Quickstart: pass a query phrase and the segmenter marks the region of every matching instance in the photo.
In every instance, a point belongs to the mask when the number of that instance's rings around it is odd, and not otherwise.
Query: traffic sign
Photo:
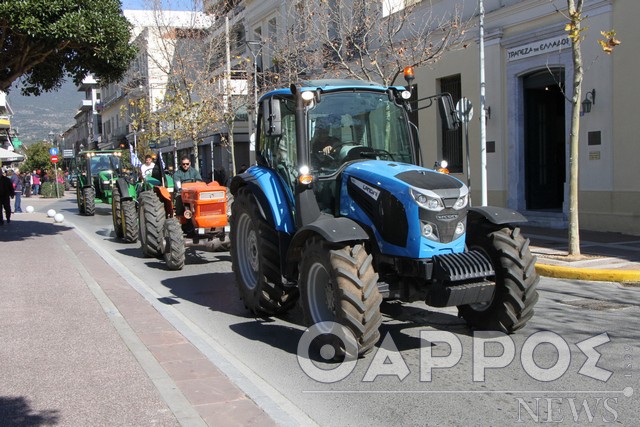
[[[56,155],[51,155],[51,158],[50,159],[52,163],[57,163],[58,161],[58,156]]]
[[[464,97],[459,100],[456,105],[456,114],[459,120],[465,123],[469,123],[473,116],[473,108],[471,103],[468,98]]]
[[[53,156],[57,156],[58,154],[58,148],[54,147],[51,147],[49,150],[50,155]]]

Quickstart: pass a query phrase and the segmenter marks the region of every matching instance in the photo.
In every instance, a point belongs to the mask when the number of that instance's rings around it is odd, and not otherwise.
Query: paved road
[[[110,213],[107,207],[99,208],[95,218],[77,216],[73,203],[61,202],[60,209],[88,242],[146,299],[193,344],[212,360],[270,415],[281,425],[321,425],[344,426],[377,425],[530,425],[561,420],[563,424],[603,424],[613,421],[625,425],[637,425],[638,383],[640,300],[637,288],[625,288],[617,284],[584,282],[543,278],[540,284],[541,297],[533,320],[518,334],[502,338],[502,344],[476,339],[452,309],[428,309],[422,304],[385,304],[382,332],[387,338],[377,352],[357,361],[352,371],[336,382],[326,384],[324,373],[316,370],[305,373],[296,356],[298,342],[304,331],[300,311],[296,310],[280,318],[256,318],[249,316],[238,298],[231,271],[229,253],[188,252],[187,264],[181,272],[168,272],[161,261],[142,258],[138,245],[120,243],[113,238]],[[433,370],[429,380],[430,362],[453,366]],[[507,366],[485,370],[484,378],[480,377],[483,359],[486,365]],[[590,351],[595,345],[601,356],[596,365],[595,351]],[[459,362],[455,363],[458,342],[461,350]],[[318,363],[319,367],[327,369],[336,367]]]

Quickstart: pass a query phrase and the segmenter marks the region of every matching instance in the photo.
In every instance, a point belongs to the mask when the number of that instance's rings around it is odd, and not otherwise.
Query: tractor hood
[[[371,188],[391,191],[395,194],[399,190],[406,192],[411,188],[421,193],[444,199],[456,198],[468,194],[468,189],[465,184],[456,178],[436,171],[409,164],[375,160],[354,163],[346,168],[344,172],[346,176],[361,180],[365,184],[371,186]]]
[[[362,224],[368,225],[378,236],[381,251],[388,254],[416,258],[427,258],[441,250],[461,251],[464,246],[464,239],[460,239],[465,222],[468,209],[468,187],[457,178],[418,166],[403,163],[375,160],[354,162],[345,168],[342,175],[340,197],[339,215],[349,217]],[[434,230],[433,235],[421,237],[425,223]]]

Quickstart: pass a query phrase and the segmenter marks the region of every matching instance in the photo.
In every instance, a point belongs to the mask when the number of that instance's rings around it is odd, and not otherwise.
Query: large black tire
[[[296,287],[288,286],[283,283],[280,267],[278,240],[276,232],[261,215],[257,203],[247,187],[240,189],[232,207],[230,234],[232,265],[240,295],[246,307],[254,313],[259,315],[266,314],[271,315],[284,312],[292,308],[295,304],[299,295]]]
[[[95,216],[95,191],[93,187],[87,187],[82,189],[83,202],[84,206],[84,214],[88,216]]]
[[[114,189],[112,197],[112,219],[115,233],[117,238],[123,238],[124,236],[123,228],[122,224],[121,205],[121,198],[118,189]]]
[[[82,190],[79,186],[77,188],[76,186],[77,199],[77,203],[79,212],[82,216],[85,212],[85,209],[83,195]]]
[[[139,227],[136,206],[135,201],[131,199],[121,202],[121,217],[120,221],[122,225],[122,236],[126,242],[133,243],[138,240],[139,231]]]
[[[163,231],[166,215],[164,206],[156,194],[150,191],[143,191],[139,197],[139,238],[144,255],[148,257],[162,257],[162,245]]]
[[[470,231],[467,240],[467,246],[471,249],[482,251],[489,256],[493,264],[495,273],[494,279],[496,286],[494,295],[491,302],[459,306],[459,313],[471,327],[484,330],[494,330],[506,333],[512,333],[524,327],[534,314],[534,307],[538,300],[537,285],[539,281],[539,277],[535,270],[536,257],[531,254],[529,247],[529,240],[522,236],[518,227],[508,227],[500,228],[487,224],[480,224]]]
[[[167,265],[170,270],[180,270],[184,267],[185,261],[185,246],[184,237],[182,232],[181,225],[176,218],[169,218],[165,220],[164,227],[164,236],[163,247],[164,259]]]
[[[358,346],[358,355],[363,355],[371,351],[380,337],[379,327],[382,321],[380,306],[383,299],[377,288],[378,275],[372,266],[372,257],[361,244],[350,246],[332,247],[325,241],[319,238],[312,238],[307,243],[304,249],[300,270],[299,286],[306,325],[310,326],[325,321],[336,322],[348,328],[356,339]]]

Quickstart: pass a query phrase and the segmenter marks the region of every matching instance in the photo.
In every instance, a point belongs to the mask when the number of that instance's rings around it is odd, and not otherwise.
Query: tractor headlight
[[[454,209],[458,210],[463,208],[467,206],[468,202],[468,194],[465,194],[465,195],[458,198],[453,207]]]
[[[463,221],[457,223],[455,230],[455,236],[459,236],[463,234],[465,231],[465,225]]]
[[[418,205],[426,209],[433,211],[439,211],[444,209],[444,205],[440,197],[431,197],[425,194],[412,189],[411,190],[411,194],[414,199]]]
[[[429,239],[434,241],[438,241],[437,230],[435,225],[429,222],[425,221],[421,221],[421,232],[422,236]]]
[[[105,180],[104,179],[103,184],[108,185],[112,182],[109,180]]]

